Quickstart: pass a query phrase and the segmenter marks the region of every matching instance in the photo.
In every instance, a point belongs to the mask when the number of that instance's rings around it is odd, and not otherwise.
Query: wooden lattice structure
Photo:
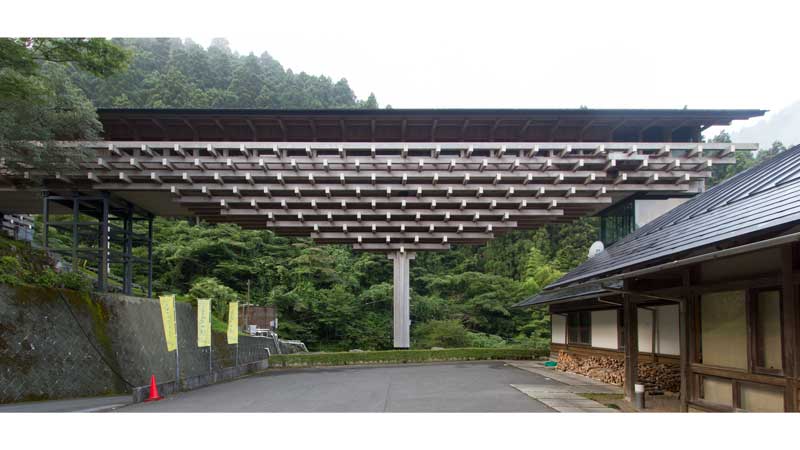
[[[443,250],[456,243],[480,244],[505,231],[567,221],[593,214],[625,196],[642,191],[669,194],[700,192],[714,165],[734,163],[735,144],[667,143],[358,143],[105,142],[86,145],[96,149],[99,156],[96,163],[87,165],[81,184],[89,184],[93,190],[121,192],[142,191],[160,193],[210,223],[233,222],[247,228],[272,229],[280,234],[311,237],[317,242],[349,244],[356,250],[395,251]],[[752,145],[739,145],[738,149],[755,149]]]

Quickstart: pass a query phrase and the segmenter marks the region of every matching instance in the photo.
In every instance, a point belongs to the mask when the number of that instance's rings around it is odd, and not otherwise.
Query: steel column
[[[127,207],[123,221],[123,293],[130,296],[132,293],[133,264],[132,257],[133,246],[132,242],[133,238],[133,209],[130,203]]]
[[[49,247],[49,235],[48,231],[49,225],[49,193],[45,191],[43,201],[43,230],[42,235],[44,251],[47,252]]]
[[[79,214],[79,193],[75,192],[72,199],[73,207],[72,237],[71,266],[71,271],[76,273],[78,262],[78,255],[79,236],[78,232]]]
[[[153,270],[153,246],[152,248],[153,240],[153,216],[149,214],[148,219],[148,228],[147,247],[148,269],[147,294],[148,298],[152,298],[153,292],[152,288]],[[210,352],[210,346],[209,349]]]
[[[98,276],[98,290],[102,292],[106,291],[108,287],[108,273],[109,229],[109,198],[108,193],[103,193],[102,200],[102,211],[100,219],[99,249],[98,268],[97,272]]]

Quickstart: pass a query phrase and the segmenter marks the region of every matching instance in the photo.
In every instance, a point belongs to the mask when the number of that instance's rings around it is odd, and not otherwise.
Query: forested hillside
[[[226,40],[216,38],[206,50],[192,40],[170,39],[115,39],[111,41],[133,51],[133,59],[125,72],[103,80],[85,72],[74,71],[73,80],[82,88],[97,107],[205,108],[374,108],[378,106],[374,95],[365,100],[358,100],[345,79],[334,82],[329,77],[309,75],[303,72],[296,74],[265,53],[259,56],[238,54],[231,51]]]
[[[385,255],[353,252],[346,246],[315,246],[310,240],[281,238],[268,231],[245,231],[233,225],[210,226],[187,220],[156,220],[155,279],[157,293],[214,297],[216,314],[224,320],[225,302],[235,299],[260,304],[272,304],[278,308],[281,336],[303,340],[310,349],[383,349],[391,347],[392,267]],[[424,252],[412,263],[411,288],[412,345],[420,347],[465,346],[542,345],[549,341],[549,317],[541,310],[512,310],[511,305],[534,293],[585,259],[589,245],[597,238],[596,219],[586,219],[576,223],[506,234],[481,247],[457,246],[449,252]],[[209,48],[177,39],[114,40],[134,53],[128,70],[103,80],[85,72],[72,71],[72,79],[98,107],[374,108],[379,107],[374,96],[359,101],[344,79],[336,82],[326,77],[292,72],[268,55],[240,55],[230,50],[224,40],[215,40]],[[716,173],[718,181],[755,162],[744,154],[742,166]],[[137,280],[143,285],[146,273],[140,272]]]

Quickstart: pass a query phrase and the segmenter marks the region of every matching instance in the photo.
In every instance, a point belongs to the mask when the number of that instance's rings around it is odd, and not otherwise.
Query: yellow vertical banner
[[[177,339],[175,303],[175,298],[173,294],[168,296],[159,296],[166,343],[168,352],[177,349]]]
[[[210,319],[211,303],[211,299],[197,299],[197,347],[209,347],[211,344],[211,324]]]
[[[238,302],[229,302],[228,322],[227,335],[227,340],[228,344],[238,344]]]

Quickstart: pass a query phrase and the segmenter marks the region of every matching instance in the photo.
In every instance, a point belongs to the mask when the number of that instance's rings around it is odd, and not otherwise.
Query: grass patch
[[[220,319],[213,314],[212,313],[210,317],[211,323],[211,330],[218,333],[222,333],[226,334],[228,326],[226,322]]]
[[[621,400],[624,398],[623,394],[599,393],[579,393],[579,395],[585,398],[599,402]]]
[[[609,408],[617,410],[621,410],[621,407],[615,403],[624,399],[624,394],[599,393],[578,393],[578,395],[583,397],[600,403]]]
[[[370,364],[396,364],[447,361],[496,360],[500,359],[527,360],[547,355],[550,351],[539,349],[513,348],[454,348],[439,350],[398,350],[354,352],[306,353],[299,353],[284,355],[274,355],[269,358],[270,367],[276,367],[280,368],[293,367],[331,366]]]

